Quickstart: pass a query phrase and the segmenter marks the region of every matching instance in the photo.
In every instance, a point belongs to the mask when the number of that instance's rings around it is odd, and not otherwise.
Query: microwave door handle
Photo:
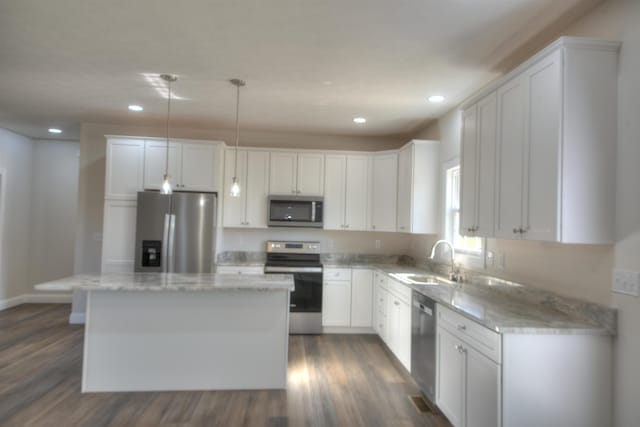
[[[311,206],[311,221],[312,223],[316,221],[316,202],[314,201],[312,201]]]

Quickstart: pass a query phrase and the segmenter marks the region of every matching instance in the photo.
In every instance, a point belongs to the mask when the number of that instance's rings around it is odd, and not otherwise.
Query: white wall
[[[560,35],[592,37],[618,40],[623,42],[619,60],[618,91],[617,186],[616,219],[617,242],[613,245],[567,245],[539,242],[525,242],[489,239],[488,248],[499,255],[505,254],[505,269],[489,268],[489,273],[548,289],[567,295],[615,306],[618,310],[618,334],[615,341],[614,392],[614,426],[619,427],[640,427],[640,406],[637,401],[640,394],[640,369],[635,365],[640,359],[640,298],[611,294],[611,274],[614,267],[640,271],[640,192],[637,187],[640,182],[640,83],[640,0],[609,0],[598,6],[569,27],[538,37],[539,43],[530,43],[524,51],[518,52],[521,58],[526,58]],[[459,124],[452,113],[438,121],[439,137],[443,143],[442,153],[459,153]],[[412,246],[412,256],[422,255],[431,238],[415,237]],[[434,128],[423,130],[433,136]]]
[[[68,276],[73,274],[75,233],[77,210],[79,150],[79,142],[43,140],[35,142],[33,152],[33,166],[30,265],[29,283],[36,284]]]
[[[4,172],[0,192],[0,306],[6,300],[17,297],[26,292],[29,284],[29,263],[30,221],[33,143],[30,139],[0,128],[0,169]]]
[[[612,0],[605,3],[567,29],[566,34],[581,36],[608,38],[623,41],[619,63],[618,97],[617,186],[616,224],[617,240],[614,251],[614,265],[619,268],[640,271],[640,192],[637,187],[640,182],[640,78],[640,0]],[[613,294],[613,305],[619,309],[618,325],[619,329],[615,350],[614,422],[617,427],[640,426],[640,407],[638,401],[640,394],[640,370],[636,364],[640,359],[640,298]]]

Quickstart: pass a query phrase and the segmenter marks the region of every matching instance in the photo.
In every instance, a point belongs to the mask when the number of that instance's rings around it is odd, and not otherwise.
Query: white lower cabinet
[[[134,272],[136,220],[137,200],[106,200],[104,206],[103,240],[102,243],[102,262],[101,269],[102,273],[125,272]]]
[[[351,318],[350,327],[372,327],[373,287],[373,272],[368,269],[353,269],[351,280]]]
[[[444,327],[438,327],[437,337],[438,345],[438,357],[437,404],[442,411],[454,426],[481,427],[496,427],[500,425],[500,404],[499,400],[500,392],[500,365],[483,355]]]
[[[326,268],[324,272],[323,290],[322,321],[323,326],[333,327],[371,328],[373,315],[373,272],[368,269]]]
[[[322,319],[322,326],[339,327],[349,327],[351,320],[351,281],[349,277],[349,280],[325,280],[323,284]]]
[[[497,333],[439,304],[437,308],[437,357],[436,404],[454,427],[563,427],[567,426],[596,427],[611,425],[611,394],[612,338],[606,335],[542,333]]]
[[[373,276],[374,292],[373,320],[374,330],[408,371],[411,369],[411,289],[406,286],[388,277],[385,273],[375,272]]]

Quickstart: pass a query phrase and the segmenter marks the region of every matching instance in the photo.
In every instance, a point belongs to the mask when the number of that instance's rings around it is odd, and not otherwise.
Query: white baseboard
[[[34,294],[24,294],[14,297],[6,299],[0,299],[0,311],[16,306],[27,303],[71,303],[71,293],[44,294],[36,293]]]
[[[62,293],[46,294],[36,293],[34,294],[27,294],[23,295],[26,303],[71,303],[72,299],[71,293]]]
[[[326,334],[375,334],[376,332],[370,327],[323,327],[322,332]]]
[[[0,299],[0,311],[19,305],[24,303],[24,295],[20,295],[18,296],[6,299]]]
[[[84,312],[71,312],[69,318],[69,324],[85,324],[86,320],[86,313]]]

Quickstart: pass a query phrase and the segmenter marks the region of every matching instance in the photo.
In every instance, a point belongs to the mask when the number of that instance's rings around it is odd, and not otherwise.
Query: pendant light
[[[172,92],[171,91],[171,84],[177,80],[177,76],[169,74],[163,74],[159,77],[167,82],[167,91],[168,89],[167,98],[168,99],[167,106],[166,131],[166,148],[165,171],[162,184],[161,191],[162,194],[171,194],[172,192],[169,173],[169,148],[170,142],[169,137],[170,121],[171,99]]]
[[[239,197],[241,189],[237,176],[238,156],[239,134],[239,119],[240,97],[240,88],[245,85],[245,81],[238,79],[233,79],[229,81],[236,87],[236,124],[235,147],[235,158],[234,175],[232,179],[232,183],[230,191],[232,197]]]

